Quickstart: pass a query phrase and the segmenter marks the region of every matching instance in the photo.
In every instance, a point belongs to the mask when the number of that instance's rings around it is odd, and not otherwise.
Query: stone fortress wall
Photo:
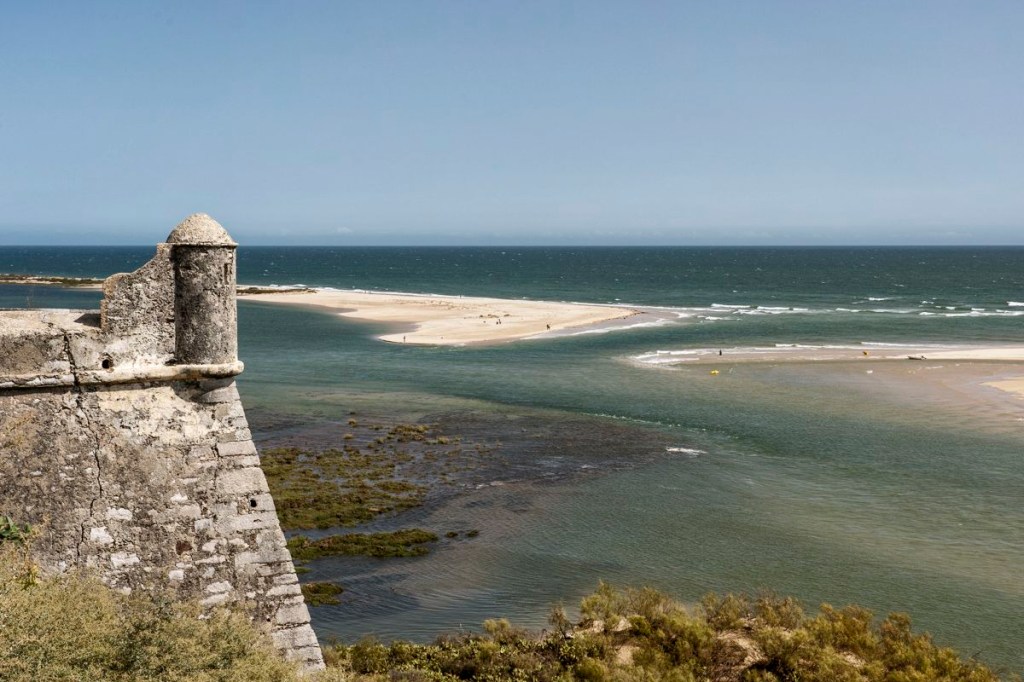
[[[82,566],[97,570],[108,585],[121,590],[169,590],[183,598],[198,598],[206,606],[229,604],[244,610],[269,631],[277,648],[311,668],[323,667],[322,657],[233,378],[244,368],[237,358],[235,242],[211,217],[198,213],[184,220],[157,249],[154,258],[135,272],[106,278],[101,311],[39,310],[0,310],[0,511],[40,530],[39,560],[50,571]]]

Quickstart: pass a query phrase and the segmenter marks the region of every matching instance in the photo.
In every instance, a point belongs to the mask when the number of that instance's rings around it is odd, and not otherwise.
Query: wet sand
[[[1024,346],[945,345],[851,344],[828,346],[738,347],[721,349],[705,348],[653,352],[631,358],[635,364],[653,368],[682,371],[692,380],[708,382],[750,380],[753,375],[743,368],[773,368],[792,376],[818,377],[812,383],[824,376],[835,382],[836,391],[851,388],[899,405],[948,411],[951,419],[963,419],[965,429],[1018,430],[1021,419],[1021,401],[1024,397]]]
[[[1024,399],[1024,376],[1010,379],[987,382],[982,385],[989,386],[1014,395],[1020,399]]]

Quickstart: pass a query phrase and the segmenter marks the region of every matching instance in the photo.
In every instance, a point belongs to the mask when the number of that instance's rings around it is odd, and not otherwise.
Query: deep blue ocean
[[[638,305],[660,308],[667,314],[657,324],[477,347],[436,348],[388,344],[373,338],[388,328],[309,309],[239,302],[240,355],[247,368],[238,381],[253,430],[260,442],[327,434],[352,412],[384,418],[441,422],[449,432],[504,442],[494,479],[422,509],[377,522],[371,527],[479,528],[474,542],[444,542],[427,557],[386,561],[352,558],[316,562],[308,579],[334,579],[347,587],[342,605],[313,609],[318,634],[351,640],[365,634],[425,640],[502,614],[525,626],[542,627],[552,602],[572,603],[603,579],[617,584],[652,585],[694,602],[707,591],[754,591],[763,588],[796,595],[809,604],[858,602],[879,612],[906,611],[938,640],[994,664],[1024,671],[1024,401],[982,384],[1024,375],[1024,366],[995,362],[889,363],[764,361],[729,362],[732,352],[800,346],[884,349],[889,344],[1021,344],[1024,333],[1024,248],[240,248],[238,282]],[[0,248],[0,272],[100,277],[141,266],[153,253],[152,248]],[[0,285],[0,307],[95,307],[100,292],[37,286]],[[715,377],[704,366],[660,362],[725,349]]]

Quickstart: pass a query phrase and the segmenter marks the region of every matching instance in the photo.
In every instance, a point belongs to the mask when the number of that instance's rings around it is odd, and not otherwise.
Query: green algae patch
[[[398,479],[395,471],[402,457],[386,452],[365,452],[354,445],[343,448],[312,452],[293,447],[268,449],[262,453],[261,463],[273,496],[282,528],[288,530],[349,526],[368,521],[382,514],[413,508],[421,505],[426,491],[426,486]]]
[[[422,529],[405,529],[393,532],[365,533],[356,533],[328,536],[314,540],[303,536],[292,537],[288,542],[288,547],[294,559],[301,560],[310,560],[328,556],[353,555],[361,555],[381,558],[390,557],[411,557],[426,555],[430,551],[426,544],[435,542],[439,539],[436,534]]]
[[[478,468],[493,449],[482,442],[463,447],[461,437],[440,434],[434,426],[423,424],[362,424],[354,418],[339,426],[336,447],[320,450],[290,446],[261,449],[261,463],[274,499],[281,526],[285,530],[323,529],[359,525],[382,515],[393,514],[421,506],[429,492],[452,487],[452,477],[464,477]]]
[[[309,582],[301,585],[301,589],[306,605],[312,607],[331,605],[337,605],[341,603],[338,596],[344,592],[344,588],[333,583],[327,582]]]

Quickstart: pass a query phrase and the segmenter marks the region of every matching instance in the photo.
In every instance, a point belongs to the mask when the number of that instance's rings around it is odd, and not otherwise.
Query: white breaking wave
[[[591,334],[603,334],[631,329],[650,327],[657,327],[678,324],[677,320],[665,318],[655,320],[623,325],[616,325],[586,329],[574,332],[561,334],[551,334],[545,333],[544,336],[575,336]]]
[[[861,348],[860,344],[790,344],[776,343],[775,348],[805,349],[816,350],[855,350]]]
[[[859,344],[864,347],[885,348],[920,348],[925,349],[929,348],[938,349],[953,349],[957,347],[949,344],[923,343],[911,342],[904,343],[884,342],[878,342],[864,341]]]
[[[892,307],[864,308],[855,307],[811,308],[799,306],[777,306],[746,304],[728,304],[714,303],[709,306],[680,307],[635,305],[629,307],[642,310],[671,312],[680,319],[690,319],[694,321],[736,321],[748,316],[791,315],[846,314],[915,315],[933,311],[919,307]],[[992,315],[1017,314],[1017,311],[1005,311],[993,312],[983,308],[973,307],[942,306],[934,309],[962,313],[971,312]],[[1011,302],[1007,305],[1024,308],[1024,302]],[[892,300],[880,297],[871,297],[871,301]]]
[[[816,312],[807,308],[799,307],[763,306],[758,306],[752,310],[738,310],[735,312],[739,314],[758,315],[762,315],[766,314],[770,315],[783,314],[806,314]]]
[[[633,359],[642,363],[655,365],[662,364],[672,364],[689,361],[694,361],[699,359],[698,355],[710,354],[710,351],[688,350],[673,351],[663,350],[659,350],[652,353],[647,353],[634,357]]]
[[[237,286],[241,289],[249,287],[272,290],[306,289],[316,288],[301,283],[289,284],[278,284],[274,283],[268,284],[248,284],[238,283]]]
[[[1009,317],[1024,316],[1024,311],[998,310],[994,311],[972,310],[969,312],[947,313],[942,314],[943,317],[951,318],[960,317],[969,317],[973,318],[986,317]]]
[[[677,447],[666,447],[666,452],[686,454],[692,456],[696,456],[704,454],[707,454],[707,452],[703,450],[695,448]]]

